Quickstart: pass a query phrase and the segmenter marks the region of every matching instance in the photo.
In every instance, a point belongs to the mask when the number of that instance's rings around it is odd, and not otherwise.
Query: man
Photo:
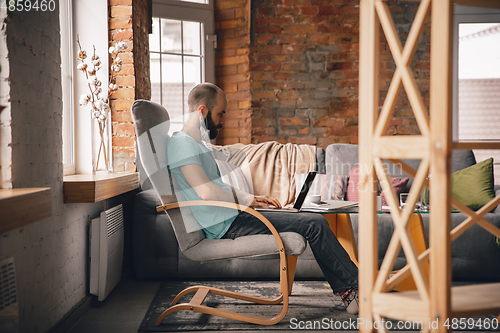
[[[225,93],[218,87],[209,83],[203,83],[193,88],[188,97],[188,103],[190,114],[181,132],[174,133],[168,143],[168,157],[170,170],[187,200],[213,200],[235,202],[235,195],[241,204],[253,207],[264,207],[273,206],[281,209],[281,204],[277,199],[265,196],[256,196],[230,188],[221,182],[217,165],[210,151],[203,143],[215,138],[225,122],[225,114],[228,103]],[[277,211],[263,211],[262,214],[271,222],[278,232],[297,232],[307,239],[317,261],[333,291],[341,296],[348,312],[352,314],[358,314],[358,270],[329,227],[327,222],[321,214],[309,213],[285,213]],[[207,238],[215,239],[226,238],[232,239],[246,235],[269,234],[269,229],[259,220],[250,214],[227,208],[206,206],[192,207],[193,215],[203,228]]]

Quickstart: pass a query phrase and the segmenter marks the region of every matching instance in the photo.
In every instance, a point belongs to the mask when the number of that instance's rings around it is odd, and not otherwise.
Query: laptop
[[[290,208],[261,207],[255,207],[254,209],[258,211],[302,212],[314,212],[318,213],[339,210],[343,210],[354,209],[358,206],[358,202],[351,201],[335,200],[330,200],[322,201],[315,203],[311,203],[306,206],[308,207],[303,207],[304,202],[316,176],[317,172],[309,172],[294,203],[294,207]]]
[[[269,207],[255,207],[254,209],[258,211],[272,211],[295,212],[299,212],[301,209],[304,202],[313,182],[317,172],[309,172],[306,178],[296,199],[292,208],[275,208],[271,206]]]

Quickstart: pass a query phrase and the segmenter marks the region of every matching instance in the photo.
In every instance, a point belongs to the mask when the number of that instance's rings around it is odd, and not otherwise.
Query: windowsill
[[[16,188],[14,189],[0,189],[0,211],[2,216],[0,226],[0,234],[4,233],[11,230],[19,228],[26,225],[51,216],[52,212],[51,199],[51,188]]]
[[[80,174],[64,176],[63,183],[64,203],[92,203],[104,200],[139,188],[139,175],[137,171],[133,173],[99,174],[95,175],[89,174]]]

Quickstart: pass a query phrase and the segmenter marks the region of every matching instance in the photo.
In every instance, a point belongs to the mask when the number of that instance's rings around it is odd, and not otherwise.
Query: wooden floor
[[[160,284],[160,281],[138,281],[130,277],[125,277],[109,295],[104,302],[93,301],[91,307],[69,332],[74,333],[137,333],[139,327]]]

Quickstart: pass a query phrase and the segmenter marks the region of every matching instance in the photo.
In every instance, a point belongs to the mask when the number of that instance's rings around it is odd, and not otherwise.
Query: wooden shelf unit
[[[66,176],[65,175],[63,185],[64,199],[64,203],[92,203],[107,199],[139,188],[139,174],[136,172],[132,173],[100,174],[95,175],[89,174],[81,174]]]
[[[477,223],[494,235],[500,238],[500,229],[482,219],[482,215],[500,202],[497,197],[477,212],[472,211],[452,197],[450,189],[451,149],[500,149],[500,142],[452,142],[452,76],[453,4],[500,8],[500,0],[410,0],[420,3],[404,47],[400,40],[387,3],[383,0],[360,0],[360,75],[359,98],[360,223],[359,230],[360,294],[360,318],[372,323],[388,318],[424,322],[423,332],[445,332],[452,329],[445,326],[446,319],[500,313],[500,283],[451,287],[451,242],[468,228]],[[410,65],[418,41],[427,18],[431,11],[431,54],[430,101],[429,112],[425,105]],[[423,186],[429,187],[432,210],[429,215],[430,223],[429,250],[419,255],[409,234],[408,225],[412,209],[419,198]],[[378,247],[376,217],[376,189],[378,177],[391,210],[395,230],[381,267],[377,268]],[[385,136],[401,88],[405,89],[421,134],[412,136]],[[379,113],[378,61],[380,49],[379,44],[381,31],[383,31],[397,67],[382,107]],[[408,275],[410,270],[418,290],[409,292],[387,293],[388,278],[395,259],[402,247],[408,260]],[[383,163],[384,159],[403,164],[403,170],[414,177],[405,211],[398,208],[399,203]],[[468,215],[468,219],[451,231],[450,205]],[[400,159],[421,159],[419,170],[413,170],[403,163]],[[360,326],[361,332],[371,332],[374,327]],[[439,326],[430,328],[428,323],[435,322],[439,318]],[[429,275],[425,274],[423,266],[429,262]],[[432,174],[432,181],[426,180],[427,174]],[[397,282],[406,275],[395,277]]]

